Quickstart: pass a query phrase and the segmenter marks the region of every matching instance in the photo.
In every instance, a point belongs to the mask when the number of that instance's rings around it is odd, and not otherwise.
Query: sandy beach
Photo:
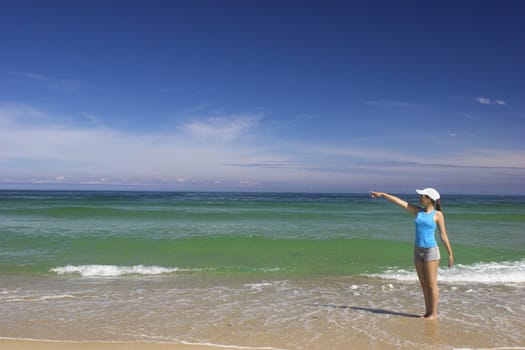
[[[0,349],[3,350],[100,350],[108,349],[123,350],[178,350],[209,350],[216,349],[216,347],[200,345],[166,344],[140,343],[110,342],[63,342],[49,341],[27,340],[0,340]]]
[[[461,236],[456,236],[455,250],[458,260],[454,269],[441,267],[438,278],[440,291],[439,322],[429,322],[419,318],[424,312],[424,300],[411,257],[413,247],[406,217],[385,214],[384,206],[361,195],[340,196],[299,194],[273,195],[260,194],[78,193],[23,193],[13,192],[0,199],[3,233],[0,237],[0,350],[129,349],[175,349],[316,350],[381,349],[390,350],[525,349],[525,292],[523,245],[523,212],[525,201],[519,198],[502,203],[500,198],[456,197],[448,209],[457,216],[450,224],[451,232],[457,232],[454,226],[471,228],[464,236],[473,237],[484,246],[461,246]],[[473,218],[468,210],[473,200],[483,204],[484,211]],[[493,227],[503,228],[500,235],[494,236]],[[363,216],[363,204],[371,215]]]
[[[438,350],[467,349],[485,349],[510,350],[525,349],[523,342],[510,343],[498,340],[496,333],[477,333],[473,330],[479,327],[460,326],[458,323],[448,320],[436,322],[422,320],[410,315],[397,314],[386,310],[360,310],[371,315],[369,319],[372,325],[380,318],[383,326],[380,331],[372,327],[370,332],[349,329],[343,335],[337,326],[320,320],[317,324],[319,328],[319,339],[308,340],[309,334],[300,331],[295,334],[275,333],[275,330],[262,336],[258,335],[262,330],[254,331],[253,344],[248,346],[240,345],[165,343],[134,341],[62,341],[26,339],[14,339],[6,338],[0,339],[0,350],[216,350],[220,349],[269,350],[283,350],[292,349],[311,350],[382,349],[386,350],[405,349],[418,349],[422,348]],[[210,335],[214,340],[227,342],[231,339],[230,335],[223,333],[224,329],[210,330],[217,333]],[[391,339],[381,338],[385,335],[390,335]],[[338,306],[329,306],[334,309]]]
[[[30,340],[16,340],[0,339],[0,350],[104,350],[108,349],[117,350],[203,350],[226,349],[239,349],[234,347],[218,347],[211,345],[199,345],[177,344],[144,343],[134,342],[77,342]]]
[[[226,349],[275,350],[420,349],[450,350],[455,349],[525,349],[525,339],[522,333],[524,322],[520,315],[523,308],[523,288],[519,286],[466,286],[442,285],[440,317],[438,322],[426,321],[417,317],[422,313],[421,296],[416,283],[399,283],[367,278],[332,278],[301,280],[281,280],[254,282],[231,280],[227,282],[210,281],[209,285],[186,284],[182,279],[118,280],[66,281],[58,279],[49,285],[49,278],[24,280],[25,287],[33,293],[38,290],[40,295],[28,295],[20,286],[21,279],[0,279],[3,285],[11,284],[13,292],[4,290],[2,309],[0,350],[93,350],[97,349],[148,350],[199,350]]]

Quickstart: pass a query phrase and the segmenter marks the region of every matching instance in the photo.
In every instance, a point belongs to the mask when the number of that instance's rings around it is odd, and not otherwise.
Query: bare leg
[[[425,261],[424,265],[426,281],[426,285],[428,289],[427,293],[428,293],[429,300],[430,312],[425,318],[429,320],[437,320],[438,316],[438,310],[439,292],[437,282],[437,277],[439,264],[439,260],[432,261],[426,262]]]
[[[427,285],[427,279],[426,273],[425,262],[421,261],[416,261],[415,263],[418,276],[424,296],[425,304],[425,314],[421,317],[428,317],[431,313],[430,297],[428,293],[429,289]]]

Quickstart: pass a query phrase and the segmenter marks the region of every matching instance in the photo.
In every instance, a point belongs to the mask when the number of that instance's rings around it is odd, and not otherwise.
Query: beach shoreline
[[[293,345],[286,347],[263,345],[248,346],[244,345],[229,345],[206,343],[131,341],[92,341],[4,338],[0,337],[0,350],[300,350],[322,350],[326,349],[339,350],[354,349],[358,350],[379,349],[386,350],[409,349],[418,349],[422,348],[437,350],[491,350],[525,350],[525,343],[507,344],[498,344],[488,341],[491,335],[486,335],[480,339],[474,339],[462,329],[456,329],[453,333],[446,335],[440,330],[439,322],[424,321],[413,318],[411,322],[386,322],[385,331],[395,334],[406,333],[403,339],[399,338],[394,342],[376,339],[368,334],[354,335],[343,342],[336,343],[329,341],[310,344],[298,341]],[[327,333],[335,335],[332,330],[326,329]],[[412,342],[417,339],[417,343]]]
[[[112,342],[80,341],[65,341],[47,340],[25,339],[0,339],[0,350],[107,350],[187,350],[216,350],[221,349],[225,350],[232,349],[252,349],[243,347],[209,344],[194,344],[172,343],[133,342]]]
[[[95,349],[153,350],[230,349],[342,350],[355,349],[500,349],[525,347],[525,298],[523,242],[525,197],[509,199],[461,197],[449,198],[450,232],[454,232],[454,246],[457,263],[451,270],[442,265],[438,277],[440,291],[439,322],[428,322],[418,318],[424,311],[424,300],[412,260],[411,223],[394,211],[367,197],[350,195],[270,194],[75,193],[40,192],[22,193],[16,191],[0,197],[0,212],[3,233],[0,238],[0,350]],[[470,210],[473,201],[481,205],[474,217]],[[465,237],[480,244],[471,247]],[[494,227],[503,228],[494,235]]]
[[[92,279],[55,277],[9,278],[0,275],[0,281],[4,287],[0,309],[4,317],[0,321],[0,350],[205,350],[228,349],[267,350],[347,350],[350,343],[352,349],[417,349],[421,348],[441,350],[466,349],[525,349],[525,338],[519,331],[525,324],[519,316],[522,306],[523,286],[456,284],[444,283],[440,285],[442,303],[439,322],[426,321],[417,317],[423,313],[422,295],[416,283],[358,276],[276,280],[204,279],[197,283],[194,279],[170,278],[138,279],[134,278]]]

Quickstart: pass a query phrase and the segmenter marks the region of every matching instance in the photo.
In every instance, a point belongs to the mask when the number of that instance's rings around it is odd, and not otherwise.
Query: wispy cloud
[[[420,108],[421,106],[417,104],[402,101],[384,100],[372,100],[370,101],[365,101],[364,104],[371,106],[377,107],[388,108]]]
[[[213,139],[225,141],[230,141],[235,139],[242,135],[246,131],[259,125],[262,115],[257,114],[255,115],[236,115],[224,117],[212,117],[204,119],[195,119],[183,125],[182,129],[188,132],[192,135],[199,138]]]
[[[94,123],[80,123],[76,125],[60,116],[53,120],[51,114],[32,107],[0,105],[0,161],[2,168],[0,178],[49,179],[60,181],[75,179],[76,182],[97,181],[102,183],[119,182],[125,179],[148,183],[182,183],[190,183],[194,181],[210,183],[240,182],[247,183],[258,178],[248,171],[233,171],[231,167],[224,166],[225,163],[260,161],[266,159],[280,159],[273,154],[243,140],[248,131],[257,127],[262,119],[262,115],[233,115],[229,116],[193,118],[191,122],[183,123],[170,129],[155,132],[141,133],[122,130],[104,126],[99,118],[94,117]],[[28,123],[27,118],[35,118],[45,116],[42,123]],[[93,116],[88,113],[84,117],[91,120]]]
[[[414,186],[424,180],[424,185],[449,183],[468,184],[474,179],[491,183],[497,180],[509,186],[523,181],[525,174],[525,155],[521,150],[467,149],[435,153],[429,163],[427,154],[386,147],[383,143],[354,141],[354,145],[333,145],[330,140],[307,143],[269,140],[265,136],[266,128],[264,114],[239,114],[193,117],[161,131],[147,132],[128,131],[105,126],[102,119],[89,114],[82,114],[90,123],[80,121],[76,124],[69,118],[28,106],[8,106],[0,104],[0,182],[23,181],[36,183],[121,184],[187,186],[194,188],[221,189],[226,188],[296,190],[344,190],[353,186],[367,187],[376,184],[394,183]]]
[[[262,160],[264,161],[245,163],[235,163],[223,164],[227,166],[237,167],[258,168],[273,169],[296,168],[305,168],[301,163],[292,161],[282,160]]]
[[[409,173],[413,172],[417,174],[420,170],[429,169],[436,170],[436,175],[446,170],[454,171],[458,170],[471,171],[473,175],[480,170],[508,170],[521,171],[525,176],[525,156],[520,152],[505,151],[482,149],[458,152],[453,156],[449,154],[445,154],[440,157],[436,156],[433,161],[429,162],[426,156],[412,153],[397,152],[392,150],[355,147],[342,147],[323,145],[301,145],[303,157],[290,156],[288,160],[281,161],[267,160],[256,162],[240,162],[224,164],[228,166],[267,169],[297,169],[321,172],[337,172],[351,174],[358,172],[392,171]],[[456,136],[451,133],[451,137]]]
[[[474,97],[473,100],[478,103],[484,105],[506,105],[506,103],[504,100],[500,99],[493,99],[485,97]]]
[[[74,91],[82,88],[86,85],[85,82],[75,79],[65,79],[53,78],[48,76],[44,74],[31,72],[24,72],[20,73],[12,73],[15,75],[40,87],[53,90],[68,91]]]
[[[24,119],[38,119],[44,117],[46,113],[36,108],[29,106],[13,104],[5,104],[0,107],[0,122],[8,123],[14,122],[15,120],[19,122]]]
[[[467,119],[473,120],[477,120],[478,118],[473,115],[469,113],[463,112],[458,113],[463,117]]]
[[[93,124],[94,125],[102,126],[103,124],[102,120],[101,118],[90,113],[84,112],[80,114],[86,121]]]

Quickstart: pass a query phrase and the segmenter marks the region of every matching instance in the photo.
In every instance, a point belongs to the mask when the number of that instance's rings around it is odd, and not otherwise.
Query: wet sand
[[[132,341],[64,341],[9,339],[0,339],[0,350],[209,350],[230,349],[261,350],[315,350],[380,349],[384,350],[411,349],[451,350],[456,349],[483,349],[512,350],[525,349],[525,344],[519,341],[514,344],[498,344],[495,340],[496,334],[474,334],[477,327],[462,326],[449,320],[433,321],[426,321],[409,314],[405,314],[387,310],[363,308],[355,311],[368,314],[372,324],[379,320],[382,324],[380,332],[375,326],[371,327],[370,331],[350,329],[344,331],[337,325],[326,324],[326,320],[319,320],[311,325],[318,325],[318,339],[310,338],[312,335],[298,329],[296,333],[275,332],[267,333],[262,329],[253,330],[253,338],[247,333],[248,340],[242,345],[222,345],[232,340],[231,335],[226,333],[228,326],[220,327],[209,330],[209,336],[219,344],[201,344],[163,343]],[[333,306],[318,306],[329,308],[342,308],[342,306]],[[308,338],[314,341],[309,341],[304,338]]]
[[[238,349],[239,348],[227,347],[217,347],[210,345],[163,344],[155,343],[147,343],[107,342],[67,342],[49,341],[27,340],[0,340],[0,350],[111,350],[195,350],[234,349]]]
[[[273,350],[421,349],[449,350],[458,349],[525,349],[524,320],[525,303],[523,286],[483,285],[440,285],[440,321],[426,321],[417,317],[424,312],[422,295],[416,283],[402,283],[362,277],[251,281],[232,279],[209,280],[159,279],[103,279],[19,278],[7,277],[0,280],[3,287],[0,294],[0,350],[110,350],[203,350],[226,349]]]

